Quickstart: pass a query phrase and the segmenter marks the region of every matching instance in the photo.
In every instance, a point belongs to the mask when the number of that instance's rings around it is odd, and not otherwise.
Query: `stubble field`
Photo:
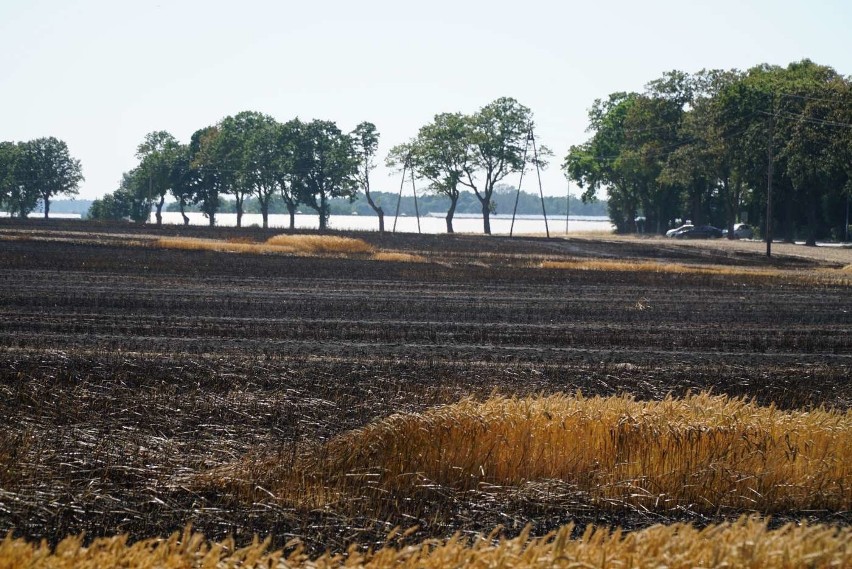
[[[377,251],[403,253],[418,262],[396,262],[358,253],[347,255],[256,254],[162,248],[162,237],[191,237],[261,243],[273,235],[261,230],[165,229],[3,222],[0,235],[0,532],[52,542],[83,531],[90,537],[128,533],[132,540],[167,535],[188,525],[216,540],[232,534],[238,543],[267,534],[278,548],[297,537],[309,552],[342,551],[352,544],[381,545],[392,527],[417,527],[408,540],[490,532],[498,524],[511,537],[528,525],[536,536],[573,521],[580,536],[588,524],[619,525],[631,530],[684,520],[702,526],[751,513],[772,513],[773,524],[802,519],[849,528],[850,485],[846,470],[827,471],[818,484],[808,477],[801,502],[732,499],[703,503],[652,489],[646,472],[628,484],[657,499],[634,499],[620,490],[600,495],[565,475],[514,479],[488,472],[488,456],[476,463],[474,479],[428,479],[428,468],[416,467],[417,483],[400,483],[391,466],[335,463],[333,453],[367,444],[367,435],[401,412],[423,430],[440,410],[483,418],[502,401],[546,402],[549,396],[631,397],[641,404],[706,392],[709,398],[747,398],[757,410],[773,404],[786,422],[794,413],[826,411],[826,433],[841,433],[821,460],[851,449],[846,437],[852,403],[852,297],[843,264],[786,256],[769,263],[755,251],[669,247],[658,242],[357,235]],[[582,264],[603,258],[612,261],[715,268],[699,272],[628,270]],[[631,446],[656,435],[636,427]],[[806,455],[810,438],[788,453]],[[544,408],[534,413],[577,413]],[[517,463],[541,460],[521,455]]]

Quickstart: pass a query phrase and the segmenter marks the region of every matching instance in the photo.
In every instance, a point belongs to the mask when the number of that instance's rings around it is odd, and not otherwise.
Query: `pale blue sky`
[[[397,1],[209,1],[0,0],[0,140],[22,140],[51,135],[66,140],[73,155],[81,160],[86,178],[79,197],[90,199],[115,189],[123,171],[135,166],[135,148],[149,130],[168,130],[185,143],[193,131],[244,109],[265,112],[283,121],[293,117],[330,119],[347,131],[364,119],[374,122],[381,133],[381,156],[393,145],[407,140],[438,111],[472,112],[499,96],[513,96],[534,110],[538,140],[554,149],[556,158],[544,177],[545,193],[563,196],[567,185],[557,166],[570,145],[586,140],[586,113],[593,100],[614,91],[637,90],[666,70],[696,71],[702,68],[745,68],[764,62],[783,65],[806,57],[852,75],[852,4],[849,0],[777,1],[758,0],[678,1],[665,0],[580,2],[439,0],[414,4]],[[373,182],[377,190],[397,191],[400,180],[380,167]]]

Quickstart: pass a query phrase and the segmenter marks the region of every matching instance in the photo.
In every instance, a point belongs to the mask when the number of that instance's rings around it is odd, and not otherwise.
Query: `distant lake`
[[[335,230],[378,231],[378,216],[330,215],[328,227]],[[568,220],[568,232],[587,232],[612,231],[614,227],[607,216],[570,216]],[[513,232],[517,234],[532,233],[545,233],[545,222],[543,216],[529,215],[518,215],[515,220]],[[473,214],[458,214],[454,217],[453,226],[457,233],[482,234],[483,224],[481,217]],[[428,215],[420,217],[420,233],[437,234],[446,232],[446,224],[443,216]],[[511,215],[491,215],[492,234],[509,234],[512,220]],[[418,233],[418,218],[411,216],[402,216],[397,219],[396,232]],[[318,216],[314,214],[296,214],[295,219],[296,229],[318,229]],[[566,230],[566,218],[547,217],[551,235],[563,234]],[[269,214],[269,226],[273,228],[289,228],[289,214]],[[226,227],[236,226],[236,214],[221,213],[216,215],[216,225]],[[262,226],[262,216],[258,214],[243,214],[242,227],[248,227],[253,225]],[[163,223],[172,224],[183,224],[180,212],[163,212]],[[191,225],[208,225],[208,220],[202,213],[192,212],[187,214]],[[385,231],[394,231],[394,216],[385,216]],[[156,221],[153,213],[150,218],[151,224]]]

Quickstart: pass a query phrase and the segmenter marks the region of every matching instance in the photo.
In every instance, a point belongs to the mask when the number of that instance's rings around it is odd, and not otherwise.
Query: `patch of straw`
[[[238,547],[233,538],[213,543],[188,529],[164,539],[145,539],[131,543],[127,535],[97,539],[85,547],[81,537],[68,537],[52,548],[44,542],[36,544],[7,536],[0,544],[0,566],[12,568],[36,568],[69,569],[79,567],[106,567],[184,569],[215,567],[223,569],[288,568],[294,569],[360,567],[366,569],[440,569],[447,567],[510,567],[519,569],[621,567],[665,567],[669,569],[690,569],[696,567],[759,567],[767,569],[852,567],[851,528],[792,523],[771,531],[764,520],[743,517],[739,521],[697,529],[687,524],[659,525],[631,533],[589,526],[580,538],[572,538],[574,526],[570,524],[541,537],[531,537],[527,528],[515,539],[497,538],[499,529],[486,536],[463,538],[458,534],[447,540],[429,540],[406,546],[403,542],[408,532],[393,531],[382,548],[362,550],[353,544],[345,553],[327,553],[312,559],[297,542],[291,544],[293,552],[269,551],[269,542],[256,539],[246,547]]]
[[[262,254],[342,255],[356,255],[367,254],[373,252],[373,247],[363,240],[338,236],[320,235],[279,235],[271,238],[264,243],[247,242],[243,239],[221,240],[190,238],[173,238],[169,237],[161,238],[156,242],[159,247],[172,249],[199,250],[239,253]]]
[[[427,259],[420,255],[395,251],[382,250],[374,253],[371,258],[378,261],[398,262],[415,263],[422,263],[427,262]]]
[[[783,411],[739,399],[703,394],[643,403],[628,397],[590,398],[558,395],[543,397],[515,398],[495,397],[480,403],[471,399],[418,414],[398,414],[343,435],[300,458],[291,470],[272,461],[238,464],[210,475],[206,482],[239,492],[241,485],[260,484],[276,493],[284,502],[313,507],[344,496],[367,496],[374,487],[400,497],[414,495],[423,487],[443,487],[464,491],[487,485],[518,487],[532,480],[558,480],[573,485],[600,506],[628,506],[655,509],[688,508],[714,512],[721,508],[770,512],[813,509],[850,510],[852,504],[852,413],[819,409],[806,412]]]

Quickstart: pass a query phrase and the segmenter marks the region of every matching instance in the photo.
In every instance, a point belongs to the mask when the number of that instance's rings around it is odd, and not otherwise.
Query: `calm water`
[[[343,230],[378,231],[378,217],[372,216],[340,215],[331,215],[329,221],[329,228]],[[589,216],[570,216],[567,229],[572,232],[611,231],[613,226],[607,217]],[[518,216],[515,221],[513,233],[545,233],[545,222],[542,216]],[[468,215],[456,215],[453,222],[454,230],[458,233],[483,233],[483,225],[481,217]],[[420,232],[434,234],[446,232],[446,224],[443,217],[426,216],[420,218]],[[491,216],[491,228],[493,234],[509,234],[511,225],[511,216]],[[417,217],[399,217],[395,226],[398,232],[413,233],[418,232]],[[302,229],[318,229],[318,215],[296,214],[295,219],[296,227]],[[269,227],[289,228],[289,214],[269,214]],[[552,235],[566,232],[566,218],[549,218],[548,223]],[[219,226],[236,226],[236,214],[217,214],[215,223]],[[258,214],[243,214],[242,226],[262,225],[262,216]],[[163,222],[170,224],[183,224],[180,212],[163,212]],[[190,225],[207,225],[209,220],[201,213],[189,213]],[[394,217],[385,216],[385,226],[387,231],[392,231],[394,226]],[[149,222],[156,222],[153,213]]]

